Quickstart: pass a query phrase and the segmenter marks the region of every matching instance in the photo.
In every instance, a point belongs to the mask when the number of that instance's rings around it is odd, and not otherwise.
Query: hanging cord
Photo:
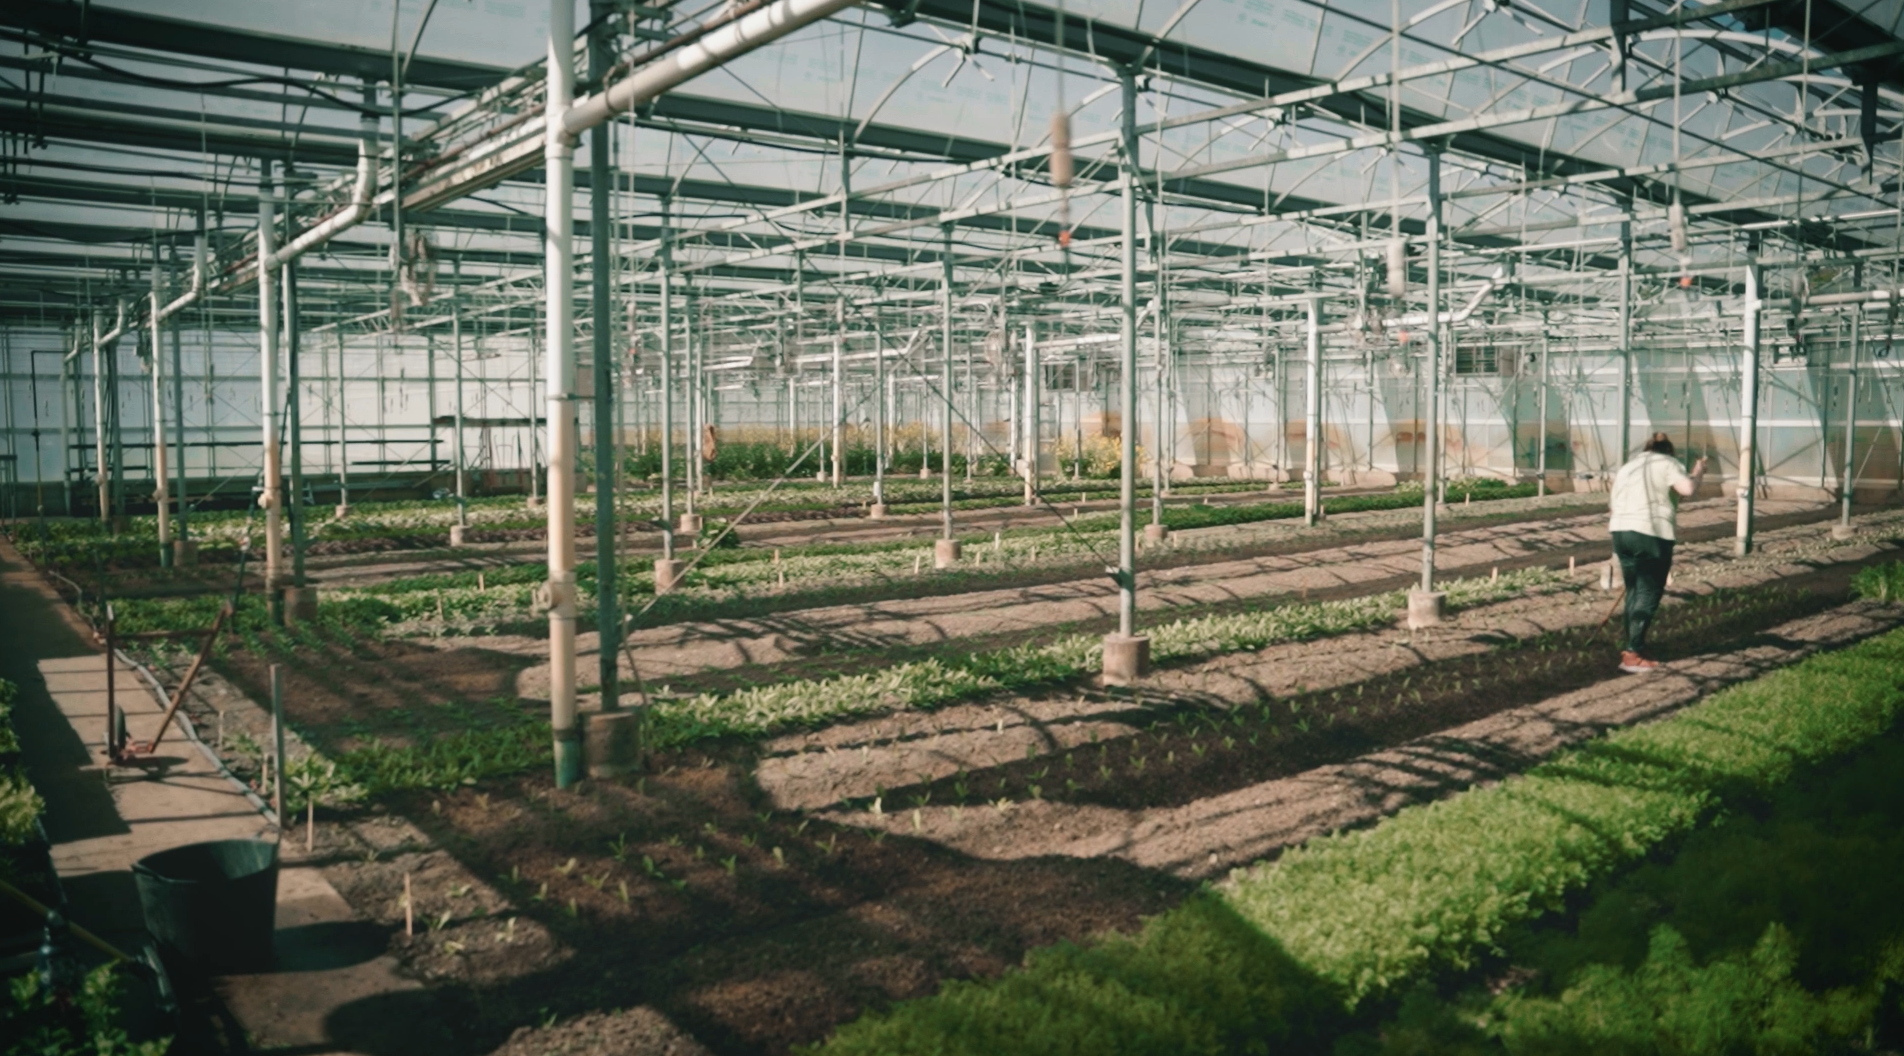
[[[1050,134],[1051,150],[1049,165],[1052,181],[1060,190],[1060,226],[1058,240],[1063,260],[1063,280],[1068,282],[1071,271],[1071,246],[1073,238],[1071,215],[1070,193],[1074,174],[1074,161],[1071,148],[1070,114],[1065,102],[1065,0],[1058,0],[1055,10],[1055,26],[1054,41],[1057,51],[1056,104],[1053,115]]]

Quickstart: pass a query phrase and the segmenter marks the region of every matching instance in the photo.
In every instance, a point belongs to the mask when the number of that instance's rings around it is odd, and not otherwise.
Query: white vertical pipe
[[[1137,246],[1135,185],[1138,154],[1135,111],[1137,100],[1134,73],[1127,68],[1120,73],[1122,104],[1122,145],[1120,171],[1121,233],[1120,316],[1121,373],[1120,384],[1120,444],[1119,633],[1126,638],[1135,636],[1136,585],[1135,574],[1137,363],[1137,299],[1136,286]]]
[[[832,486],[839,489],[844,483],[844,451],[845,429],[843,339],[844,320],[842,303],[838,326],[832,345],[832,441],[833,446],[831,472]]]
[[[1734,548],[1736,557],[1751,553],[1754,508],[1760,329],[1760,278],[1758,266],[1755,261],[1747,264],[1745,271],[1741,396],[1741,415],[1738,470],[1736,534]]]
[[[551,713],[557,787],[570,787],[581,775],[581,758],[576,699],[576,628],[577,608],[574,543],[576,430],[574,407],[575,359],[573,345],[573,141],[562,133],[561,119],[573,100],[574,11],[571,0],[551,0],[547,63],[545,163],[545,259],[548,488],[547,493],[547,559],[549,574],[545,599],[550,613]]]
[[[1025,435],[1023,445],[1025,464],[1024,504],[1029,507],[1036,502],[1040,452],[1040,399],[1039,385],[1041,368],[1038,353],[1036,323],[1027,323],[1025,330],[1025,409],[1023,417]]]
[[[942,381],[943,409],[941,466],[942,472],[942,527],[944,540],[954,540],[951,476],[951,451],[953,436],[954,361],[953,356],[953,286],[954,268],[952,256],[952,229],[949,223],[942,226]]]
[[[266,590],[273,595],[281,586],[283,550],[282,532],[281,455],[279,445],[278,374],[280,311],[278,301],[279,265],[275,262],[276,225],[274,192],[270,178],[270,162],[264,161],[260,187],[257,266],[259,296],[261,420],[264,481],[260,501],[265,510]]]
[[[92,319],[92,343],[95,435],[96,477],[99,516],[102,524],[110,524],[111,511],[107,443],[105,367],[100,314],[95,309]]]
[[[1428,374],[1425,432],[1427,438],[1423,517],[1423,549],[1420,590],[1427,594],[1434,590],[1438,477],[1441,443],[1439,413],[1441,386],[1440,224],[1441,218],[1440,183],[1440,151],[1432,147],[1426,153],[1428,164],[1428,213],[1426,222],[1427,318],[1427,354],[1425,367]]]
[[[170,567],[172,563],[169,470],[165,437],[164,379],[162,345],[163,325],[161,318],[161,299],[156,258],[154,262],[150,300],[152,322],[149,331],[153,402],[152,408],[153,463],[155,475],[155,494],[161,567]]]
[[[672,239],[669,218],[671,199],[664,195],[660,201],[662,233],[659,255],[660,338],[659,351],[659,419],[661,466],[663,560],[673,560],[675,551],[675,529],[673,491],[673,469],[674,389],[672,343],[673,328],[672,305]]]
[[[1851,319],[1851,356],[1847,384],[1845,411],[1840,524],[1849,527],[1856,479],[1855,438],[1857,415],[1858,370],[1861,351],[1863,307],[1857,306]]]
[[[1306,337],[1307,355],[1305,421],[1306,448],[1304,494],[1305,500],[1305,524],[1312,526],[1317,523],[1320,502],[1319,489],[1322,461],[1321,436],[1321,349],[1318,300],[1312,296],[1307,303]]]

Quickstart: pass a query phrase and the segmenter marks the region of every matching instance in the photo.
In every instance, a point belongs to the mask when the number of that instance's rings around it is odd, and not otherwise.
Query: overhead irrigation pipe
[[[855,5],[859,0],[778,0],[677,48],[612,85],[569,106],[558,117],[561,134],[572,138],[650,101],[667,90],[798,29]]]
[[[360,122],[360,142],[355,178],[349,200],[345,205],[270,254],[260,253],[260,273],[275,272],[310,251],[323,245],[339,234],[358,225],[368,217],[378,188],[377,154],[378,118],[365,113]]]
[[[171,567],[173,563],[171,532],[169,471],[164,433],[165,420],[163,355],[161,349],[164,322],[179,311],[197,301],[204,290],[206,237],[202,229],[196,234],[190,288],[170,303],[161,303],[160,281],[156,261],[153,269],[148,331],[150,341],[148,366],[153,380],[152,405],[153,459],[161,567]],[[181,455],[180,472],[185,471]]]
[[[1488,297],[1506,282],[1508,270],[1507,265],[1501,265],[1485,282],[1481,288],[1477,290],[1463,307],[1457,310],[1440,312],[1435,315],[1436,322],[1443,326],[1458,325],[1467,321]],[[1400,326],[1425,326],[1429,321],[1429,312],[1406,313],[1394,322]]]
[[[93,312],[91,345],[94,371],[93,389],[94,397],[96,476],[100,521],[110,525],[110,487],[111,475],[108,470],[106,406],[107,402],[105,349],[109,348],[126,331],[125,306],[123,302],[118,304],[115,326],[102,334],[100,327],[100,313]]]
[[[257,249],[255,263],[259,295],[261,406],[264,483],[260,502],[266,514],[266,591],[273,597],[282,585],[282,469],[279,445],[278,369],[280,328],[278,288],[282,268],[361,222],[369,215],[377,184],[377,118],[366,113],[360,123],[360,142],[356,175],[348,203],[280,247],[276,245],[276,213],[268,163],[261,177]]]

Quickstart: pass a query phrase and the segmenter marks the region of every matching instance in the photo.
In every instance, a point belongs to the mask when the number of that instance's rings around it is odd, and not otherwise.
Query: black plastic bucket
[[[255,840],[235,839],[191,844],[147,856],[134,864],[133,870],[148,930],[168,956],[208,974],[264,971],[271,965],[279,866],[277,844]]]

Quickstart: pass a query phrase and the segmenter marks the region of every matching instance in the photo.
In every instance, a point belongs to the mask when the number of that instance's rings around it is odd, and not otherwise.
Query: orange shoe
[[[1620,670],[1626,673],[1640,674],[1645,673],[1651,673],[1657,670],[1660,666],[1658,662],[1631,651],[1623,651],[1621,659]]]

